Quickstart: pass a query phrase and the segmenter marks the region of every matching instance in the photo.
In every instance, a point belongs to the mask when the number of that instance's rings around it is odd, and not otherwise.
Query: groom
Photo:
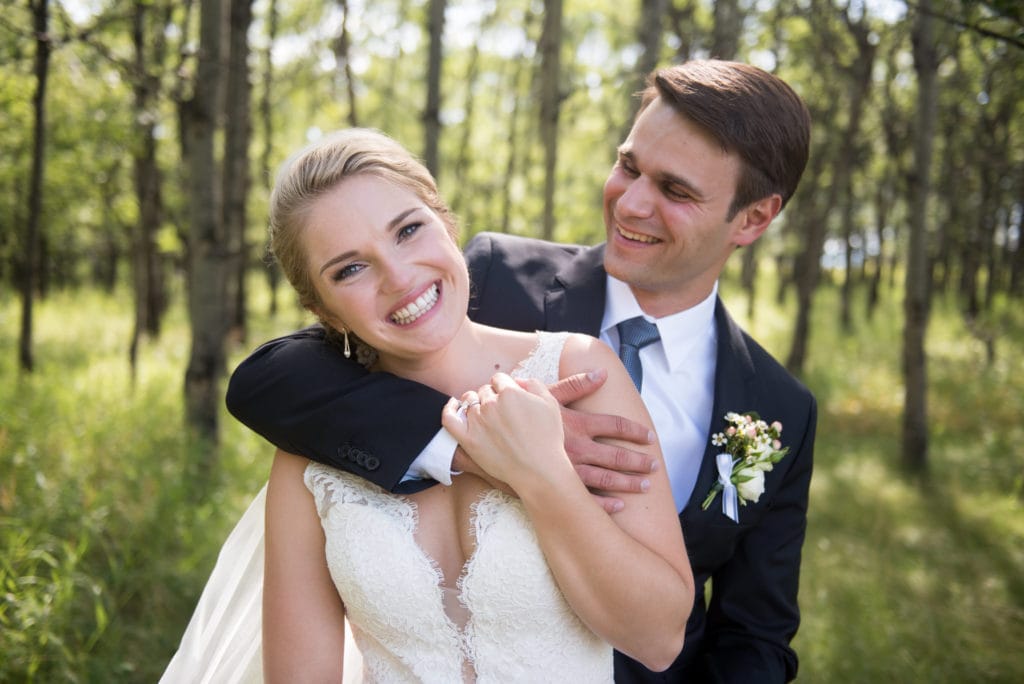
[[[697,594],[682,653],[667,671],[657,674],[616,653],[616,682],[782,682],[795,678],[798,658],[789,645],[799,625],[797,598],[801,549],[804,538],[816,416],[815,398],[733,322],[717,295],[718,278],[731,252],[758,239],[794,192],[807,160],[810,122],[806,107],[786,84],[762,70],[739,63],[697,60],[652,73],[636,119],[604,187],[604,210],[608,242],[598,247],[571,246],[494,234],[478,234],[465,248],[475,294],[470,313],[478,322],[521,330],[570,330],[596,335],[618,350],[622,341],[639,341],[628,326],[645,323],[655,333],[639,345],[636,380],[657,428],[695,577]],[[446,398],[384,373],[367,374],[322,341],[322,331],[310,329],[264,344],[234,372],[227,396],[231,413],[279,447],[351,471],[392,490],[416,486],[407,473],[432,473],[435,479],[450,482],[451,449],[442,468],[411,461],[431,439],[436,446],[440,408]],[[749,411],[784,425],[781,440],[789,453],[764,476],[764,492],[743,503],[734,519],[724,515],[721,492],[705,510],[701,505],[719,478],[712,436],[725,430],[725,413]],[[634,474],[622,480],[632,485],[639,481]]]

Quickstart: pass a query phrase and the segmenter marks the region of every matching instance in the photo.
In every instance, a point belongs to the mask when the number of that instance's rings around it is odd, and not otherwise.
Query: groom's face
[[[640,114],[625,142],[619,147],[617,160],[604,187],[604,215],[607,233],[605,267],[609,274],[629,284],[644,311],[659,317],[688,308],[708,296],[729,254],[734,250],[743,212],[727,220],[742,164],[738,156],[726,151],[701,128],[675,111],[658,97]]]

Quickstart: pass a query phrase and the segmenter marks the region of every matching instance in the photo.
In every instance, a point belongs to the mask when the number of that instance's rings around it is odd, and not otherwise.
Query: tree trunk
[[[357,127],[359,119],[357,112],[357,106],[355,90],[354,76],[351,66],[351,59],[350,50],[351,42],[348,30],[348,23],[350,12],[348,0],[339,0],[339,4],[342,14],[342,22],[335,45],[335,52],[336,64],[344,81],[344,86],[349,106],[348,123],[350,127]]]
[[[841,221],[845,258],[844,280],[841,292],[840,311],[840,325],[846,333],[852,329],[851,304],[853,277],[852,246],[855,219],[854,212],[856,202],[853,181],[853,173],[860,165],[858,151],[864,109],[870,93],[872,72],[874,66],[876,49],[872,42],[872,31],[864,13],[858,22],[851,19],[848,9],[841,15],[857,48],[853,63],[844,70],[849,81],[848,102],[849,110],[847,128],[843,134],[836,182],[843,196]]]
[[[424,163],[428,169],[436,178],[439,173],[439,161],[438,152],[441,129],[440,115],[442,55],[446,2],[442,0],[430,0],[428,21],[429,47],[426,106],[423,114],[424,134]]]
[[[512,189],[518,170],[520,111],[521,98],[513,96],[508,122],[508,152],[501,190],[501,201],[500,232],[506,233],[510,232],[513,195]],[[512,61],[511,68],[512,72],[509,79],[511,93],[523,92],[527,87],[525,81],[529,78],[528,61],[524,53],[520,53],[520,58]],[[524,18],[523,34],[530,37],[536,16],[528,11]],[[528,50],[528,44],[524,43],[522,51]]]
[[[19,367],[26,372],[34,371],[34,362],[32,345],[33,331],[33,306],[40,265],[42,197],[45,166],[46,100],[49,61],[51,50],[50,37],[48,32],[49,14],[49,0],[35,0],[31,3],[36,49],[34,59],[34,73],[36,80],[36,89],[33,95],[34,124],[33,133],[33,152],[28,203],[27,222],[22,282],[22,306],[19,345]]]
[[[675,52],[674,62],[681,63],[690,59],[694,49],[695,36],[699,31],[695,17],[697,2],[691,0],[683,2],[680,7],[673,1],[668,4],[667,11],[675,35],[678,40],[678,45]]]
[[[183,104],[183,140],[185,144],[188,176],[187,187],[190,209],[189,254],[189,316],[192,334],[191,352],[185,378],[185,398],[187,423],[191,435],[198,439],[198,475],[209,477],[215,464],[220,398],[219,381],[224,371],[224,345],[226,314],[226,285],[228,266],[226,237],[216,194],[219,186],[215,152],[216,116],[221,73],[219,48],[223,18],[220,0],[204,0],[201,5],[198,63],[192,99]]]
[[[475,226],[474,205],[470,200],[470,195],[474,194],[467,172],[470,168],[473,155],[472,142],[474,116],[480,66],[480,45],[483,40],[483,36],[496,21],[499,14],[498,4],[496,3],[482,20],[478,29],[480,33],[470,49],[465,75],[462,84],[465,89],[462,108],[464,113],[457,153],[453,166],[454,187],[459,189],[452,198],[452,208],[455,214],[460,217],[463,226]]]
[[[911,199],[905,292],[905,323],[903,353],[903,366],[905,377],[905,400],[902,427],[902,458],[904,467],[914,475],[926,475],[928,470],[927,365],[925,341],[929,312],[930,281],[928,263],[927,228],[931,167],[937,100],[937,60],[931,13],[931,0],[921,0],[913,37],[914,64],[918,79],[917,120],[914,135],[914,172],[911,179]]]
[[[710,56],[717,59],[732,60],[736,58],[744,18],[744,14],[737,0],[714,0],[714,23]]]
[[[663,41],[664,23],[668,11],[667,0],[641,0],[640,16],[637,27],[637,40],[642,50],[635,67],[633,75],[634,84],[630,92],[638,92],[645,87],[647,76],[659,65]],[[619,140],[625,140],[632,127],[633,120],[640,103],[638,98],[630,97],[630,113],[620,125]]]
[[[562,0],[544,0],[544,21],[540,44],[540,118],[539,122],[540,138],[544,156],[544,182],[543,239],[550,240],[554,239],[554,205],[557,170],[558,146],[558,129],[561,101],[560,78],[560,56],[563,10]]]
[[[249,69],[249,49],[247,36],[252,19],[252,0],[230,0],[228,49],[226,79],[223,193],[223,220],[230,258],[228,296],[230,335],[232,340],[242,341],[246,340],[246,276],[248,261],[248,246],[246,238],[247,218],[247,203],[250,184],[249,149],[251,138],[251,89]]]
[[[272,54],[277,33],[279,17],[276,0],[269,0],[265,21],[267,26],[267,44],[263,54],[263,87],[260,100],[260,120],[262,131],[263,148],[260,157],[260,177],[269,196],[273,182],[273,178],[270,160],[273,152],[273,126],[271,93],[273,89],[274,77]],[[275,260],[267,260],[266,271],[270,293],[269,312],[272,317],[276,316],[278,308],[277,291],[280,280],[280,270]],[[269,249],[269,244],[265,242],[265,250]]]
[[[387,70],[388,74],[384,85],[382,101],[391,103],[397,102],[398,89],[401,85],[400,80],[400,66],[407,61],[403,43],[399,40],[396,47],[397,53],[393,59],[388,60]],[[410,0],[399,0],[396,20],[396,33],[406,24],[409,11]],[[381,130],[390,131],[394,129],[394,114],[398,107],[383,107],[381,115]]]
[[[756,241],[743,248],[741,263],[741,287],[747,292],[748,298],[748,305],[747,312],[749,321],[755,320],[756,307],[757,252],[760,241]]]
[[[1018,232],[1015,248],[1011,257],[1010,272],[1008,290],[1011,297],[1020,299],[1024,292],[1024,236]],[[1018,187],[1012,192],[1016,192],[1014,199],[1016,206],[1024,206],[1024,168],[1018,167],[1016,177],[1018,181]]]
[[[821,255],[826,236],[826,221],[829,210],[835,205],[838,185],[835,181],[835,170],[826,190],[823,186],[822,176],[833,153],[827,142],[811,156],[808,167],[790,209],[790,219],[798,221],[797,230],[802,237],[804,249],[795,256],[793,263],[793,283],[796,289],[797,313],[791,346],[786,362],[786,368],[796,375],[802,374],[807,355],[813,299],[821,274]],[[828,128],[835,119],[835,113],[840,97],[828,97],[829,109],[814,118]],[[794,212],[792,208],[799,208],[799,212]]]
[[[153,69],[161,67],[164,54],[166,17],[151,22],[148,14],[153,4],[145,2],[134,2],[132,18],[132,36],[135,61],[133,87],[136,130],[136,143],[133,154],[134,184],[139,211],[132,241],[132,275],[134,302],[134,324],[129,347],[129,363],[132,380],[136,375],[138,345],[143,334],[158,336],[162,317],[167,305],[164,275],[156,240],[156,235],[162,220],[162,183],[158,162],[158,143],[156,137],[159,77],[154,75]],[[152,39],[152,67],[145,51]],[[151,24],[159,28],[150,35],[147,29]]]

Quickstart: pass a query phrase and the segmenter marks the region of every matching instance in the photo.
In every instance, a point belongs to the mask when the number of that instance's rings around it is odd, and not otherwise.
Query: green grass
[[[130,329],[130,296],[82,292],[56,295],[36,308],[36,374],[22,375],[15,369],[19,307],[12,293],[0,295],[0,682],[156,682],[178,641],[227,531],[266,477],[272,449],[223,413],[221,455],[209,502],[193,504],[196,485],[186,474],[190,456],[181,421],[182,384],[189,343],[184,313],[174,308],[161,339],[144,344],[135,386],[128,375],[126,348]],[[801,659],[800,682],[1024,682],[1024,464],[1024,319],[1005,303],[994,328],[1000,330],[995,363],[987,365],[983,344],[971,338],[952,305],[938,299],[929,331],[930,368],[931,476],[926,484],[907,480],[899,469],[901,311],[899,298],[884,303],[872,321],[857,320],[855,335],[842,335],[836,321],[836,293],[826,288],[817,298],[806,381],[819,398],[820,418],[801,586],[803,622],[795,643]],[[791,305],[778,309],[764,295],[748,328],[780,359],[788,352]],[[253,313],[251,344],[301,325],[305,318],[290,308],[275,320]],[[729,279],[721,289],[732,310],[742,318],[747,302]],[[236,348],[230,366],[245,352]],[[267,308],[262,297],[253,309]]]
[[[801,584],[802,624],[794,644],[801,659],[799,682],[1024,682],[1024,500],[1024,327],[1020,316],[1002,315],[996,362],[988,367],[983,344],[970,336],[954,306],[943,298],[936,301],[929,330],[930,477],[921,483],[902,476],[899,441],[903,387],[900,371],[902,319],[900,298],[884,302],[872,321],[857,320],[853,337],[840,333],[836,291],[820,291],[814,309],[811,352],[804,379],[819,398],[819,425]],[[762,310],[748,328],[782,359],[788,350],[789,330],[779,328],[776,312]],[[742,297],[734,297],[733,311],[746,311]]]

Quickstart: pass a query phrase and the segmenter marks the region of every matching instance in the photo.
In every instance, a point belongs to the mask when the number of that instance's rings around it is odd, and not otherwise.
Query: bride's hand
[[[476,464],[492,478],[508,483],[513,489],[527,477],[575,474],[563,447],[563,431],[559,405],[541,381],[530,380],[519,383],[506,374],[499,373],[477,391],[465,393],[461,401],[452,399],[443,411],[442,422]]]

